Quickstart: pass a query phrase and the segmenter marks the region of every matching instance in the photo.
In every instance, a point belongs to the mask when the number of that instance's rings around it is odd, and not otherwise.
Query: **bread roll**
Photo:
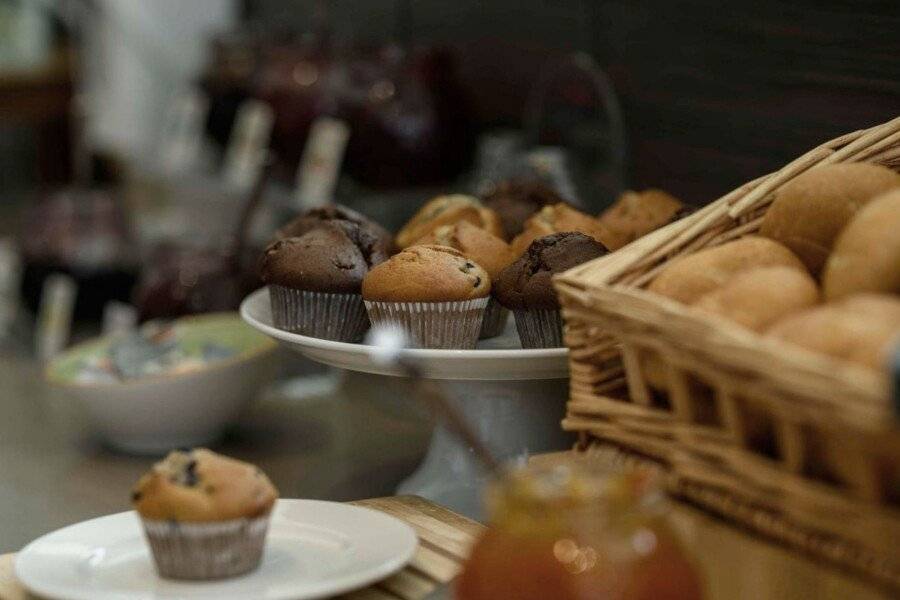
[[[654,279],[648,287],[650,291],[672,298],[686,304],[692,304],[702,296],[722,286],[738,273],[757,267],[776,266],[783,266],[805,271],[803,264],[798,257],[783,245],[772,240],[756,236],[748,236],[743,238],[685,256],[674,261]]]
[[[858,294],[836,302],[809,309],[787,317],[774,325],[765,335],[769,337],[786,341],[816,352],[881,370],[886,368],[889,354],[896,343],[900,342],[900,298],[883,294]]]
[[[869,164],[853,163],[820,166],[803,173],[780,189],[761,223],[760,235],[779,241],[796,253],[815,277],[819,277],[836,238],[860,207],[874,197],[895,187],[900,187],[900,175],[885,167]]]
[[[761,332],[785,316],[816,304],[819,299],[819,291],[816,283],[809,274],[796,268],[783,266],[755,268],[739,273],[726,282],[723,286],[700,297],[694,305],[698,309],[726,318],[755,331]]]
[[[649,189],[639,192],[627,191],[622,194],[617,201],[600,215],[598,221],[608,232],[605,242],[611,251],[620,248],[637,239],[679,218],[688,211],[682,202],[664,191],[656,189]]]
[[[823,272],[823,289],[826,299],[831,300],[862,292],[877,292],[900,293],[900,187],[872,200],[859,211],[840,234]]]

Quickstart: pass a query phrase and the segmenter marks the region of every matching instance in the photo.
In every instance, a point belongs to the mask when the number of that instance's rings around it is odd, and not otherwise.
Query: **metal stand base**
[[[562,431],[560,422],[564,415],[568,389],[568,379],[504,381],[441,381],[458,408],[501,460],[509,461],[535,453],[565,449],[571,446],[573,437]],[[482,493],[488,478],[474,458],[470,449],[460,444],[455,436],[439,425],[435,429],[426,456],[417,470],[397,488],[398,493],[420,495],[462,514],[481,521],[484,517]]]

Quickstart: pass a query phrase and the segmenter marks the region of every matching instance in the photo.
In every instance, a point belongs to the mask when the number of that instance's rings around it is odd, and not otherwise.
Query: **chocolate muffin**
[[[454,248],[435,245],[417,245],[407,248],[372,270],[364,279],[362,291],[367,311],[373,324],[389,324],[403,329],[413,343],[423,348],[473,348],[478,338],[491,287],[490,277],[483,268]]]
[[[501,272],[494,284],[493,293],[501,305],[513,311],[522,346],[527,348],[560,347],[563,343],[560,305],[552,283],[552,276],[608,253],[607,247],[590,236],[576,232],[562,232],[539,238],[532,242],[524,254],[517,260]]]
[[[157,570],[162,577],[181,579],[208,580],[240,575],[255,569],[261,561],[270,515],[279,494],[266,476],[253,465],[219,455],[205,449],[172,452],[139,480],[132,493],[132,502],[141,519]]]
[[[330,205],[308,210],[276,231],[274,240],[278,240],[291,237],[298,237],[326,223],[335,223],[342,227],[363,246],[371,248],[370,252],[376,255],[372,261],[376,264],[385,260],[393,253],[393,236],[385,228],[361,214],[341,205]]]
[[[511,239],[521,233],[527,220],[534,214],[546,206],[560,203],[565,201],[555,190],[543,183],[536,181],[506,181],[500,183],[481,198],[484,205],[492,209],[498,214],[506,239]]]
[[[346,342],[358,341],[368,328],[368,321],[360,292],[363,280],[369,269],[387,258],[381,246],[362,227],[344,220],[321,222],[301,235],[278,240],[269,245],[264,252],[260,265],[261,278],[269,287],[273,318],[276,327],[309,336]]]

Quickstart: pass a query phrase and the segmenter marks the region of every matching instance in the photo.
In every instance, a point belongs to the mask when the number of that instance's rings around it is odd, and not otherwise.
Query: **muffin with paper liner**
[[[278,239],[267,247],[260,262],[260,274],[263,281],[268,284],[274,325],[278,328],[307,336],[345,342],[359,341],[370,326],[360,292],[363,278],[370,268],[386,259],[388,255],[382,239],[372,235],[365,227],[350,221],[336,219],[316,223],[314,227],[294,231],[297,235]]]
[[[490,233],[467,222],[463,221],[452,225],[441,226],[417,241],[415,245],[435,244],[455,248],[477,264],[483,267],[493,282],[505,267],[509,265],[515,258],[509,245],[503,240]],[[486,339],[498,336],[503,332],[510,312],[504,308],[492,297],[487,306],[479,339]]]
[[[407,248],[371,270],[363,280],[362,293],[368,314],[373,326],[388,325],[400,328],[414,344],[423,348],[472,349],[478,339],[491,288],[491,280],[486,270],[454,248],[436,245],[415,245]]]
[[[524,254],[500,273],[494,285],[494,294],[500,304],[513,312],[522,346],[526,348],[551,348],[563,346],[563,322],[558,298],[552,282],[553,276],[588,261],[607,254],[608,250],[603,244],[589,236],[578,232],[561,232],[538,238],[530,244]]]
[[[192,580],[210,580],[237,576],[255,570],[261,561],[271,513],[279,493],[262,471],[253,465],[217,454],[205,449],[173,451],[139,480],[132,493],[132,502],[141,520],[159,575],[166,578]]]

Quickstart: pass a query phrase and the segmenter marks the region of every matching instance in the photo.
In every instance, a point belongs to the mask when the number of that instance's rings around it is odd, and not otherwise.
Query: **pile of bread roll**
[[[860,163],[820,166],[803,173],[778,191],[756,234],[700,251],[673,261],[648,285],[648,290],[771,337],[840,359],[878,369],[886,369],[890,353],[900,344],[900,174],[881,166]]]

